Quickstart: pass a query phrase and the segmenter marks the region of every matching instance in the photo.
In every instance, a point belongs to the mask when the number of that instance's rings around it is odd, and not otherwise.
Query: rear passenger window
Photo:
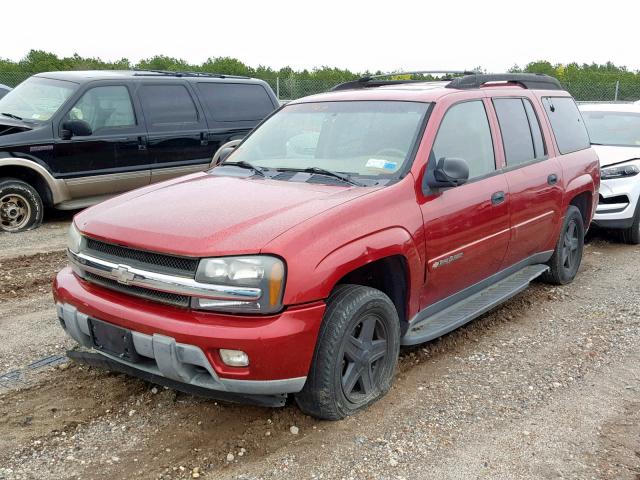
[[[540,128],[535,112],[528,99],[516,98],[495,98],[493,102],[499,122],[507,165],[512,166],[528,162],[545,156],[544,145]]]
[[[191,96],[187,89],[184,85],[143,85],[140,89],[140,97],[145,115],[147,124],[155,126],[197,123],[198,119],[197,109]]]
[[[223,122],[232,121],[254,121],[261,120],[271,113],[275,108],[267,92],[261,85],[254,84],[207,82],[199,82],[198,89],[204,103],[212,119]]]
[[[466,161],[469,167],[469,179],[477,178],[495,171],[495,160],[491,133],[485,108],[482,101],[471,101],[453,105],[446,113],[442,121],[432,149],[432,157],[436,162],[445,157],[450,158],[460,158]]]
[[[585,149],[590,147],[590,140],[582,118],[573,98],[569,97],[543,97],[543,104],[550,121],[560,153],[565,154]]]

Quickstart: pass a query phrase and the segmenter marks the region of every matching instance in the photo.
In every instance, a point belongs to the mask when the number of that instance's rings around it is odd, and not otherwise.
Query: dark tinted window
[[[147,123],[155,126],[159,125],[197,123],[198,119],[196,107],[190,94],[184,85],[143,85],[140,89],[140,96]]]
[[[536,159],[544,157],[547,154],[538,118],[532,105],[530,101],[526,99],[522,99],[527,113],[531,129],[531,133],[533,138],[534,147],[535,151]]]
[[[504,147],[507,165],[516,165],[530,161],[535,158],[535,154],[529,122],[523,103],[521,99],[494,99],[493,101],[498,118]]]
[[[573,99],[569,97],[543,97],[543,104],[546,112],[549,117],[559,151],[563,154],[585,149],[590,147],[590,141],[583,120]]]
[[[267,92],[261,85],[251,84],[229,83],[199,82],[198,87],[205,105],[213,119],[219,121],[244,121],[261,120],[274,110],[274,106]]]
[[[462,158],[469,164],[469,179],[479,177],[495,171],[495,162],[491,132],[483,101],[469,101],[452,106],[446,113],[439,128],[432,150],[432,157],[437,161],[444,157]]]

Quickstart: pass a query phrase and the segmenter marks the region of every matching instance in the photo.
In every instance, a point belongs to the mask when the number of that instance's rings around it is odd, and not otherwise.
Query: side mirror
[[[430,188],[434,189],[454,187],[464,184],[469,179],[469,168],[467,163],[464,159],[449,157],[443,157],[438,160],[434,170],[426,173],[426,183]]]
[[[210,166],[212,168],[220,164],[226,160],[229,156],[237,147],[241,142],[243,140],[237,139],[228,142],[224,144],[217,150],[212,159]]]
[[[65,121],[62,125],[62,130],[61,134],[63,139],[69,139],[75,136],[90,136],[93,132],[91,126],[86,122],[82,120],[71,120]]]

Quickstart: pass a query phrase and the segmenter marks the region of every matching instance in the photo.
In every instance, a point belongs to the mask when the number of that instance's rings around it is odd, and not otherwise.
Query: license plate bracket
[[[129,330],[97,319],[89,318],[89,325],[93,346],[97,349],[111,355],[133,363],[140,361],[140,357],[137,353],[134,346],[132,332]]]

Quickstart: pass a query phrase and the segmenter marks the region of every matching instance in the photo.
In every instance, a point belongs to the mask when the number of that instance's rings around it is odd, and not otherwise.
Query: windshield
[[[410,157],[423,120],[429,106],[427,103],[392,101],[345,101],[341,102],[323,102],[288,105],[265,122],[228,158],[228,162],[247,162],[254,166],[270,169],[323,169],[358,177],[390,178],[399,173]]]
[[[79,85],[72,82],[63,81],[37,77],[31,77],[20,84],[0,99],[0,113],[33,121],[44,121],[49,120],[60,107],[72,94]]]
[[[582,114],[584,118],[590,137],[592,143],[602,145],[635,147],[640,146],[640,113],[624,112],[611,112],[583,111]]]

